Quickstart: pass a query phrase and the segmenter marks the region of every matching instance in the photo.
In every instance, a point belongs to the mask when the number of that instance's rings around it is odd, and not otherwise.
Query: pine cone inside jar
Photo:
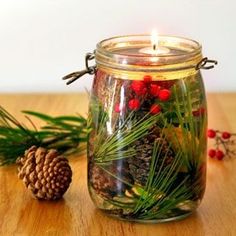
[[[17,164],[19,164],[18,173],[18,178],[22,179],[27,188],[31,190],[32,193],[37,199],[52,200],[60,199],[68,188],[71,182],[72,172],[67,159],[64,157],[59,155],[56,150],[52,149],[48,150],[44,148],[40,147],[32,146],[30,149],[26,150],[24,156],[17,159]]]
[[[153,128],[148,135],[143,138],[136,141],[135,144],[136,156],[131,158],[127,159],[129,166],[130,173],[132,176],[135,182],[136,183],[144,187],[147,181],[150,170],[151,160],[153,151],[154,143],[155,141],[160,143],[159,147],[161,148],[160,154],[155,172],[156,173],[158,172],[159,168],[162,164],[164,158],[165,158],[164,165],[161,167],[163,168],[168,165],[171,164],[174,159],[174,152],[170,147],[169,149],[169,144],[165,138],[160,137],[160,132],[158,128]]]
[[[99,166],[92,163],[89,164],[89,177],[90,183],[97,194],[98,194],[106,198],[111,198],[117,195],[123,194],[128,187],[129,189],[129,187],[126,183],[133,184],[133,180],[132,177],[128,171],[128,167],[127,163],[121,160],[117,161],[115,161],[108,167],[106,167],[107,171],[104,170],[100,167]]]

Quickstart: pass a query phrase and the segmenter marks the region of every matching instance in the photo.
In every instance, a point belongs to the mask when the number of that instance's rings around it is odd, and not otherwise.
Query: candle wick
[[[155,52],[156,48],[156,44],[153,44],[153,49]]]

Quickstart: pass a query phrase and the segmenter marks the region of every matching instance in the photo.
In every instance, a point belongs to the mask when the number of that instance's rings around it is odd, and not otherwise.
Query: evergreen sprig
[[[179,150],[171,164],[166,166],[165,164],[167,156],[168,150],[172,148],[170,143],[163,160],[161,156],[164,143],[161,141],[166,138],[164,131],[167,127],[166,121],[161,133],[161,138],[154,143],[153,151],[150,165],[150,169],[147,181],[145,187],[137,186],[133,186],[140,195],[133,195],[133,201],[126,202],[117,200],[109,199],[108,201],[113,205],[127,210],[133,212],[123,216],[129,218],[134,218],[142,220],[160,219],[164,217],[169,212],[177,207],[181,203],[189,199],[192,193],[189,190],[186,185],[186,182],[190,179],[186,176],[176,187],[177,175],[183,165],[183,154],[181,150]],[[107,173],[110,174],[114,177],[118,178],[109,172]],[[123,179],[118,179],[126,184]],[[157,168],[158,172],[156,173]]]
[[[175,105],[175,113],[178,118],[179,128],[181,129],[183,141],[178,145],[182,148],[185,159],[185,163],[189,170],[193,170],[196,171],[199,166],[202,162],[202,158],[205,156],[206,148],[206,135],[205,135],[207,123],[207,118],[206,113],[200,115],[197,120],[195,117],[194,119],[192,114],[193,102],[201,104],[200,98],[198,93],[190,88],[186,83],[186,90],[185,94],[182,94],[183,97],[180,96],[178,91],[175,86],[173,90],[174,92],[175,102],[174,107]]]
[[[94,141],[94,159],[95,163],[100,164],[105,164],[109,162],[121,159],[134,157],[136,154],[136,150],[132,147],[135,141],[145,136],[149,133],[150,128],[151,128],[157,123],[161,116],[157,114],[153,115],[147,114],[141,119],[135,121],[135,114],[131,112],[121,127],[108,136],[106,134],[106,123],[108,118],[106,113],[107,112],[103,111],[101,116],[101,121],[98,128],[98,132]],[[132,122],[132,125],[129,124]],[[129,129],[129,125],[131,126]]]
[[[150,171],[146,185],[140,197],[138,202],[135,207],[134,214],[137,218],[145,220],[163,218],[164,214],[165,215],[172,210],[177,207],[178,204],[188,199],[191,195],[188,190],[185,184],[187,180],[187,177],[175,187],[176,180],[178,172],[182,166],[182,155],[181,150],[176,156],[172,164],[166,166],[164,165],[167,155],[165,155],[158,169],[158,173],[156,174],[151,170],[156,170],[158,161],[161,155],[162,143],[157,141],[154,144]]]
[[[21,155],[23,155],[25,150],[29,148],[33,145],[39,146],[47,148],[53,148],[57,149],[59,153],[64,154],[70,154],[82,151],[86,145],[82,145],[87,141],[87,136],[89,131],[87,128],[87,120],[80,115],[70,116],[59,116],[55,117],[47,115],[42,113],[31,111],[23,111],[24,114],[26,114],[26,118],[30,121],[32,127],[30,128],[20,122],[4,108],[0,106],[0,165],[10,164],[15,163],[16,159]],[[43,121],[45,121],[46,125],[42,126],[38,131],[31,118],[32,117],[38,118]]]

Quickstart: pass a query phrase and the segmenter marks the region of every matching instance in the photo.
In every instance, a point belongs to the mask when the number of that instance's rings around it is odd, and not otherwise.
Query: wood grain
[[[140,224],[116,220],[105,215],[95,208],[89,197],[86,184],[87,169],[85,156],[80,156],[69,159],[73,170],[73,180],[69,189],[62,200],[55,202],[38,201],[31,197],[30,193],[26,191],[24,186],[17,176],[16,166],[14,165],[0,168],[0,235],[6,236],[11,235],[36,236],[49,235],[68,236],[72,235],[85,236],[101,236],[106,235],[110,236],[137,235],[145,236],[150,235],[172,236],[177,235],[183,236],[220,235],[236,235],[236,226],[235,222],[236,210],[236,158],[222,161],[208,160],[207,188],[204,199],[197,212],[184,220],[176,222],[157,224]],[[20,111],[30,109],[48,113],[53,115],[66,114],[72,114],[78,112],[85,115],[87,111],[87,96],[84,94],[30,94],[26,95],[18,94],[0,95],[0,104],[23,121],[24,118]],[[236,131],[236,94],[208,94],[209,118],[209,126],[223,130]]]

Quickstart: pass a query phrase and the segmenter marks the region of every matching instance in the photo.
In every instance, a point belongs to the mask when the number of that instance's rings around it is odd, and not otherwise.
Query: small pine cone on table
[[[33,146],[25,151],[24,156],[17,159],[17,164],[19,164],[18,173],[18,178],[22,179],[27,188],[31,190],[32,194],[38,199],[51,200],[56,200],[61,198],[68,188],[71,182],[72,176],[72,172],[68,160],[64,156],[60,156],[56,150],[54,149],[47,150],[47,149],[40,147]]]

